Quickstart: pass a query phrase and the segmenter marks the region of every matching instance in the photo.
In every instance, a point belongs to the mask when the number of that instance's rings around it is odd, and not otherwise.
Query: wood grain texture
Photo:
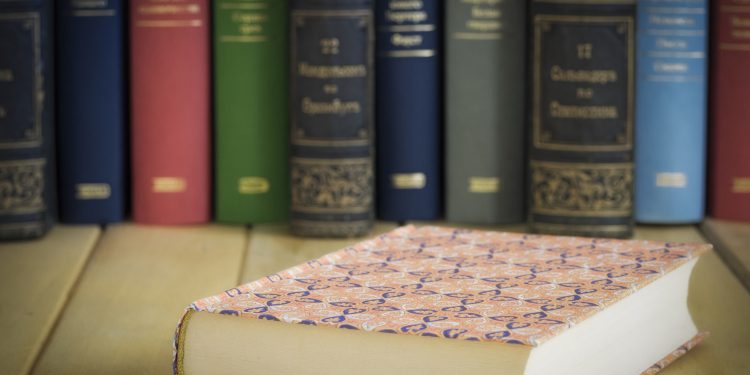
[[[692,274],[688,302],[693,319],[700,331],[709,331],[711,336],[695,348],[663,370],[660,374],[670,375],[685,374],[750,374],[750,324],[747,324],[747,318],[750,314],[750,295],[732,274],[715,251],[701,257]],[[653,240],[689,242],[706,242],[696,227],[637,227],[635,238]]]
[[[176,324],[184,308],[192,301],[234,286],[237,282],[247,240],[246,228],[214,225],[174,227],[152,227],[122,224],[108,228],[94,252],[77,288],[33,371],[39,374],[166,374],[171,372],[172,338]]]
[[[746,289],[750,290],[750,223],[734,222],[711,219],[707,219],[702,223],[701,228],[704,234],[710,241],[714,243],[716,250],[728,266],[740,280],[744,285]]]
[[[251,282],[262,277],[319,257],[365,239],[366,238],[334,239],[314,239],[292,236],[289,231],[288,225],[255,225],[251,231],[248,252],[244,269],[241,279],[241,283]],[[380,222],[375,225],[368,237],[387,232],[397,227],[395,223]]]
[[[32,241],[3,243],[0,247],[0,335],[0,374],[27,373],[32,365],[54,324],[100,235],[100,229],[97,225],[75,226],[57,225],[42,239]]]

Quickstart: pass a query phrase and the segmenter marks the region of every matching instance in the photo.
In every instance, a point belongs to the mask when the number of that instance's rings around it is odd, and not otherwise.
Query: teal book
[[[288,29],[286,0],[246,1],[218,0],[213,3],[213,25],[214,59],[213,70],[215,134],[215,218],[220,222],[245,224],[282,221],[288,217],[289,207],[288,139],[289,133],[288,110]]]

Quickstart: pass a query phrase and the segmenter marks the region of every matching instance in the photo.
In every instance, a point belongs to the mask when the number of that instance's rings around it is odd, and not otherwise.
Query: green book
[[[255,223],[287,220],[289,208],[288,135],[288,45],[287,0],[219,0],[214,3],[214,71],[215,125],[215,193],[216,221],[230,223]]]

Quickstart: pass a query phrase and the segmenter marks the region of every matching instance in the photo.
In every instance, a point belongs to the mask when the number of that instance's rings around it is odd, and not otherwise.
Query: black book
[[[582,1],[533,0],[530,6],[530,100],[529,104],[531,129],[529,182],[530,218],[534,231],[559,234],[618,237],[626,237],[632,234],[633,185],[634,62],[635,56],[635,1],[612,0]]]
[[[46,233],[54,220],[56,208],[54,175],[55,163],[53,156],[54,135],[53,130],[53,90],[51,36],[53,0],[16,0],[0,2],[0,240],[28,239],[38,237]]]

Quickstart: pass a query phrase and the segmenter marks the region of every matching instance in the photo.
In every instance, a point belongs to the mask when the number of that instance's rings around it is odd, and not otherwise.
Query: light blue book
[[[638,4],[637,33],[636,131],[635,160],[636,175],[635,212],[636,221],[643,223],[689,223],[701,221],[704,215],[706,139],[707,59],[708,8],[706,0],[640,0]]]

